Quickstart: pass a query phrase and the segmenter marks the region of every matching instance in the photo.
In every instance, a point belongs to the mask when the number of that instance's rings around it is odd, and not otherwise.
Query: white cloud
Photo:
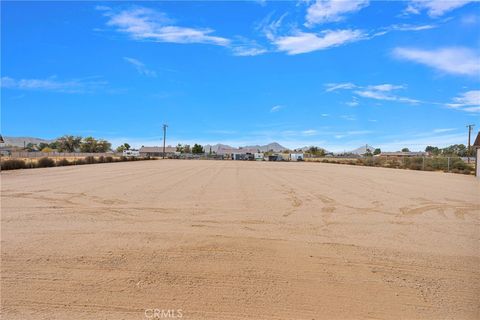
[[[262,46],[257,43],[256,41],[252,40],[246,38],[241,36],[237,36],[231,45],[231,49],[234,55],[239,56],[255,56],[263,54],[268,52],[268,50]]]
[[[347,105],[351,107],[355,107],[359,105],[358,98],[354,96],[352,97],[352,101],[346,102],[346,106]]]
[[[355,12],[369,5],[369,0],[350,0],[346,1],[330,0],[318,0],[307,9],[306,21],[305,25],[310,27],[316,24],[339,21],[343,19],[345,14]]]
[[[352,83],[346,82],[348,83],[330,83],[326,84],[327,89],[325,91],[330,92],[337,90],[351,90],[355,89],[353,93],[361,97],[374,99],[378,100],[395,101],[411,103],[420,103],[419,100],[403,97],[392,94],[392,91],[405,88],[405,85],[384,84],[361,86]],[[345,103],[350,106],[354,106],[358,105],[357,99],[353,96],[353,101]]]
[[[440,129],[435,129],[434,128],[433,133],[442,133],[454,131],[457,129],[454,128],[438,128]]]
[[[428,24],[426,25],[420,25],[400,24],[395,24],[390,27],[391,30],[400,31],[420,31],[433,29],[438,27],[435,25]]]
[[[366,38],[366,36],[362,31],[346,29],[347,30],[326,30],[318,34],[314,33],[298,32],[289,36],[282,36],[274,38],[273,42],[280,51],[284,51],[291,55],[306,53],[319,50],[322,50],[361,40]]]
[[[351,89],[356,88],[356,85],[352,83],[329,83],[325,85],[328,88],[324,91],[329,92],[331,92],[342,89]]]
[[[51,77],[44,79],[15,79],[8,77],[1,77],[0,87],[4,88],[26,90],[51,91],[69,93],[80,93],[91,92],[98,88],[103,87],[108,83],[102,80],[92,80],[97,77],[82,79],[65,80],[65,81],[55,79],[57,77]]]
[[[358,101],[355,100],[345,103],[349,106],[354,107],[359,105]]]
[[[356,117],[353,115],[341,115],[340,118],[341,118],[348,121],[356,121]]]
[[[109,19],[106,25],[114,27],[119,31],[127,34],[136,40],[140,40],[160,42],[181,43],[202,43],[223,46],[229,46],[230,40],[225,38],[211,35],[215,30],[208,28],[195,28],[176,26],[165,14],[146,8],[137,7],[135,8],[116,12],[111,10],[107,10],[104,15]]]
[[[474,76],[480,74],[480,55],[473,50],[462,47],[450,47],[431,50],[427,50],[412,48],[405,48],[399,47],[394,49],[393,53],[395,57],[402,59],[409,60],[421,64],[423,64],[443,72],[460,75]]]
[[[274,106],[270,109],[270,112],[277,112],[284,107],[280,105],[276,105]]]
[[[468,91],[462,94],[458,97],[454,98],[454,101],[463,105],[480,105],[480,90],[471,90],[473,91]]]
[[[313,136],[317,134],[318,133],[317,130],[311,129],[307,130],[302,131],[302,134],[306,136]]]
[[[378,100],[393,101],[403,102],[415,104],[420,103],[420,101],[418,100],[405,97],[402,97],[394,95],[380,91],[372,90],[359,90],[355,91],[355,93],[360,96],[365,98],[369,98]]]
[[[148,69],[145,65],[145,64],[138,60],[133,58],[128,57],[124,57],[123,59],[134,66],[139,74],[144,75],[148,77],[156,77],[157,75],[155,71],[151,70]]]
[[[95,5],[95,10],[102,11],[107,11],[111,10],[111,7],[106,6],[102,5],[97,5],[96,7]]]
[[[374,85],[368,86],[368,88],[374,90],[378,91],[387,92],[399,89],[403,89],[405,87],[401,85],[384,84],[380,84],[382,85]]]
[[[277,19],[272,19],[272,14],[267,15],[259,24],[256,29],[260,32],[262,32],[267,38],[268,39],[272,41],[276,38],[276,34],[277,34],[282,25],[283,21],[288,14],[288,13],[289,12],[285,13]]]
[[[232,48],[233,54],[237,56],[255,56],[263,54],[269,51],[263,48],[253,48],[249,47],[239,46],[240,47],[236,47]]]
[[[469,3],[475,1],[469,0],[411,0],[405,10],[405,13],[410,14],[419,14],[421,11],[426,10],[428,15],[434,18],[439,17],[443,15],[448,12],[461,7]]]
[[[473,113],[477,113],[480,112],[480,90],[471,90],[461,94],[457,97],[453,98],[453,103],[447,103],[447,107]]]

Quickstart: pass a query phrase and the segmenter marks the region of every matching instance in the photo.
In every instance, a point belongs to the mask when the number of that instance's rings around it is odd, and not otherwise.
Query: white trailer
[[[128,157],[136,157],[140,156],[140,152],[137,150],[124,150],[123,152],[123,156]]]
[[[290,160],[293,161],[303,161],[304,159],[304,154],[298,153],[294,153],[296,154],[290,154]]]
[[[254,160],[259,161],[263,161],[264,159],[264,153],[255,153],[254,156]]]

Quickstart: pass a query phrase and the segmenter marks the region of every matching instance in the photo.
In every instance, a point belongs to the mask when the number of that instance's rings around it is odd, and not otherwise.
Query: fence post
[[[422,169],[424,172],[425,168],[425,157],[422,157]]]
[[[447,172],[450,172],[450,157],[447,157]]]

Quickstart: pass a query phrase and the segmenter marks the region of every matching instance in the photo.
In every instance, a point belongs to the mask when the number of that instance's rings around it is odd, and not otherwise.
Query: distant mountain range
[[[222,151],[228,151],[241,149],[244,150],[248,150],[248,152],[266,152],[272,150],[275,152],[281,152],[289,149],[276,142],[274,142],[264,145],[254,145],[244,146],[236,148],[229,145],[222,144],[208,145],[204,145],[204,150],[207,152],[211,151],[217,153],[222,153]],[[5,146],[10,146],[21,147],[30,143],[34,144],[45,143],[50,143],[54,141],[35,137],[12,137],[4,136]],[[365,154],[368,148],[373,154],[375,147],[368,145],[364,145],[354,150],[344,152],[346,153],[362,155]],[[311,147],[306,146],[302,148],[298,148],[297,150],[307,151]]]
[[[375,147],[368,145],[364,145],[356,149],[346,152],[347,153],[355,154],[359,155],[363,155],[363,154],[367,153],[367,149],[372,153],[374,152],[375,148]]]
[[[54,141],[55,140],[49,140],[33,137],[13,137],[3,136],[3,138],[5,142],[5,146],[9,146],[22,147],[30,143],[34,144],[45,143],[50,143]]]
[[[229,150],[240,149],[244,150],[246,149],[253,152],[257,152],[258,150],[261,152],[266,152],[272,150],[275,152],[281,152],[289,149],[285,147],[276,142],[275,142],[264,145],[256,145],[244,146],[236,148],[229,145],[220,144],[210,145],[205,145],[203,149],[207,152],[211,151],[217,153],[221,153],[222,150]]]

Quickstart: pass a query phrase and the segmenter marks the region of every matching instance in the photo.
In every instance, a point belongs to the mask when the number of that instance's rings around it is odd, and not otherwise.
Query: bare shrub
[[[38,168],[53,167],[55,166],[55,161],[53,159],[46,157],[42,157],[44,158],[40,158],[37,162],[37,166]]]
[[[1,162],[1,170],[9,170],[22,169],[27,168],[27,166],[24,160],[12,159],[10,160],[6,160]]]

